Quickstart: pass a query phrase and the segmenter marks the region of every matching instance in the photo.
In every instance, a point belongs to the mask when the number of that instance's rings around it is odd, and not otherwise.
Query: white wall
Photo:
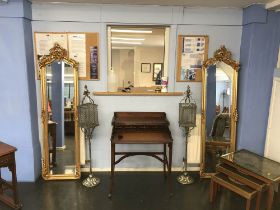
[[[135,87],[148,87],[155,86],[155,81],[152,80],[153,76],[153,63],[163,63],[164,55],[164,47],[136,47],[135,52],[135,66],[134,64],[135,70],[134,68],[135,74],[135,80],[134,78]],[[141,72],[141,63],[150,63],[151,65],[151,72],[149,73],[145,73]]]
[[[128,81],[133,82],[134,82],[134,50],[130,49],[113,49],[112,52],[112,70],[108,71],[108,90],[111,91],[117,91],[118,89],[119,88],[128,87]],[[109,88],[109,84],[110,82],[110,86]]]
[[[101,81],[80,81],[80,90],[86,83],[90,91],[107,91],[107,52],[106,29],[107,24],[135,24],[144,25],[153,24],[170,26],[170,37],[168,57],[169,57],[169,66],[168,70],[169,80],[169,91],[184,91],[189,84],[193,92],[193,96],[198,105],[198,111],[201,112],[201,83],[190,83],[182,82],[178,83],[175,81],[177,34],[188,34],[209,35],[209,51],[208,56],[212,57],[215,50],[224,45],[232,52],[234,59],[239,59],[239,55],[242,26],[242,9],[214,8],[191,8],[160,6],[135,6],[113,5],[51,4],[39,4],[34,3],[32,7],[33,15],[33,19],[32,23],[33,31],[50,32],[100,32],[100,57]],[[185,138],[182,131],[178,126],[178,103],[182,97],[158,97],[116,96],[95,96],[95,101],[99,106],[99,110],[100,126],[94,131],[93,155],[94,167],[104,170],[109,168],[110,164],[110,145],[111,121],[114,111],[165,111],[171,123],[170,128],[174,139],[173,162],[173,167],[180,167],[184,153],[184,144]],[[161,168],[161,165],[152,159],[144,157],[133,157],[124,161],[119,167],[134,168]],[[190,145],[194,145],[191,139],[189,150],[197,150]],[[39,82],[37,82],[37,91],[39,94]],[[152,149],[155,147],[150,146],[144,149]],[[133,149],[138,149],[138,146],[134,146]]]

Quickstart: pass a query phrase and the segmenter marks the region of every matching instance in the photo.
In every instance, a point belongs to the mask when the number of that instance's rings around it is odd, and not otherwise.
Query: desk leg
[[[267,208],[265,209],[270,210],[272,209],[272,208],[274,193],[274,185],[272,184],[270,184],[268,191],[267,204]]]
[[[170,198],[173,194],[172,193],[172,180],[171,175],[172,159],[172,143],[170,143],[168,144],[169,150],[169,159],[168,163],[169,161],[168,168],[168,178],[169,186],[169,190]]]
[[[115,144],[111,143],[111,169],[110,184],[110,188],[108,197],[110,198],[112,197],[112,193],[114,182],[114,177],[115,161]]]
[[[167,159],[166,148],[166,144],[164,144],[164,155],[163,159],[164,161],[163,165],[164,175],[165,179],[167,176],[166,169],[167,163]]]

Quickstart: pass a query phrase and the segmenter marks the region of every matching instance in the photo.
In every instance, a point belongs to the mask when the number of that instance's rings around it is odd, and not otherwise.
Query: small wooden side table
[[[15,209],[20,209],[23,205],[19,203],[17,187],[16,165],[15,158],[15,151],[18,150],[14,147],[4,143],[0,141],[0,201]],[[9,183],[5,180],[1,178],[1,168],[3,168],[4,167],[8,167],[12,174],[12,183]],[[13,194],[13,196],[11,197],[4,194],[5,189],[11,189]]]

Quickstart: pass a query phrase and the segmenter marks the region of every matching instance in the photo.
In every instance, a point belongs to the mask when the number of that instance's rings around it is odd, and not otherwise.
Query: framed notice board
[[[201,82],[202,80],[202,66],[204,61],[208,59],[208,48],[209,40],[208,36],[204,35],[179,35],[178,38],[177,61],[177,66],[176,81],[179,82]]]
[[[38,80],[39,78],[39,69],[38,62],[40,58],[44,55],[48,55],[50,50],[54,45],[54,43],[58,43],[62,47],[67,50],[69,57],[79,62],[79,80],[100,80],[99,50],[99,33],[87,33],[79,32],[75,33],[53,32],[36,32],[34,33],[36,72]]]

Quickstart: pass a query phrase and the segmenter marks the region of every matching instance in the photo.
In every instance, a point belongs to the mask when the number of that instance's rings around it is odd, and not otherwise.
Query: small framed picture
[[[151,71],[151,64],[149,63],[141,63],[141,72],[144,73],[150,73]]]
[[[161,77],[164,76],[163,73],[163,63],[154,63],[153,66],[153,81],[156,81],[158,77],[159,80],[161,80]]]

